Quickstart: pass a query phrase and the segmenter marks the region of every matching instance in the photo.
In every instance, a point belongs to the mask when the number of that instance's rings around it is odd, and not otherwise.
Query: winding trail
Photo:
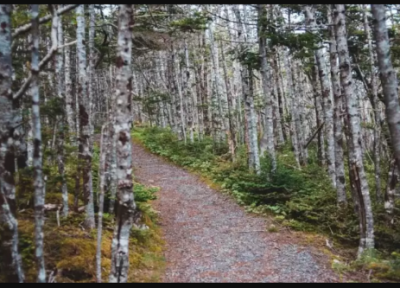
[[[133,164],[138,181],[147,185],[159,186],[158,198],[155,202],[155,207],[161,214],[161,225],[166,243],[166,271],[161,281],[166,282],[340,282],[339,277],[330,268],[330,262],[327,256],[311,246],[302,246],[297,236],[289,231],[267,232],[266,228],[269,223],[266,217],[254,216],[246,212],[229,196],[210,188],[195,175],[190,174],[183,169],[175,166],[148,152],[138,144],[134,143],[133,148],[134,155]]]

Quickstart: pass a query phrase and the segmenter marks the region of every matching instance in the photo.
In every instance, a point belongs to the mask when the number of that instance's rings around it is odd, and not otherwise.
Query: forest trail
[[[267,232],[268,219],[264,217],[254,216],[246,212],[228,196],[210,188],[196,176],[148,152],[138,144],[133,143],[133,164],[138,181],[147,185],[159,186],[158,198],[155,202],[155,208],[160,212],[161,226],[166,244],[165,256],[166,260],[166,271],[161,280],[165,282],[339,282],[339,278],[332,269],[328,257],[317,249],[310,246],[300,246],[298,237],[289,231]]]

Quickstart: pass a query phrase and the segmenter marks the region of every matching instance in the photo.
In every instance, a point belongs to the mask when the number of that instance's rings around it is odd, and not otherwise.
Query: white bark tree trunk
[[[91,137],[90,97],[88,91],[88,77],[86,71],[86,61],[85,28],[84,5],[81,5],[76,8],[77,16],[77,46],[79,74],[78,89],[80,127],[81,125],[80,138],[80,152],[84,162],[82,169],[83,175],[83,193],[86,210],[85,226],[89,229],[93,229],[95,226],[92,178],[92,170]]]
[[[102,283],[101,259],[102,234],[102,225],[104,206],[104,198],[106,183],[106,156],[107,154],[105,150],[105,144],[108,142],[106,129],[109,124],[107,123],[103,125],[101,132],[100,153],[99,173],[100,183],[99,188],[100,188],[98,217],[97,236],[96,261],[96,279],[97,283]]]
[[[388,124],[394,153],[397,163],[400,164],[400,106],[398,96],[398,82],[396,73],[391,62],[390,46],[388,36],[385,13],[387,8],[382,4],[375,4],[371,5],[373,17],[375,21],[374,30],[374,34],[376,43],[377,51],[378,64],[380,72],[380,76],[386,109],[386,116]],[[397,165],[399,170],[400,165]]]
[[[45,191],[42,166],[42,141],[40,115],[39,78],[39,6],[36,4],[31,5],[32,27],[32,57],[31,66],[32,82],[31,86],[32,96],[32,115],[34,146],[33,158],[34,176],[34,195],[35,217],[35,254],[37,262],[37,268],[38,272],[37,281],[39,283],[46,283],[46,269],[44,259],[44,233],[43,235],[44,217]],[[53,47],[57,47],[57,34],[58,18],[53,5],[51,5],[53,14],[51,34],[52,42]]]
[[[319,46],[315,53],[319,73],[319,77],[321,82],[324,111],[324,124],[326,133],[327,145],[327,157],[328,173],[331,179],[333,187],[336,187],[336,178],[335,155],[335,147],[334,130],[333,113],[331,95],[331,84],[328,75],[325,58],[323,52],[323,43],[319,42],[317,45]],[[311,31],[315,30],[317,28],[317,24],[314,15],[313,7],[307,5],[305,8],[306,20],[307,24]]]
[[[276,171],[276,157],[274,144],[273,109],[273,100],[270,89],[271,87],[271,77],[267,77],[272,74],[269,70],[266,52],[266,39],[263,35],[266,31],[266,26],[265,22],[267,17],[265,9],[262,4],[258,4],[258,8],[259,34],[259,54],[261,65],[261,75],[262,85],[265,101],[266,102],[265,109],[265,116],[266,124],[264,130],[264,135],[261,142],[260,152],[262,156],[266,151],[272,163],[272,172]],[[266,144],[263,150],[263,141]]]
[[[357,99],[353,88],[351,70],[351,66],[348,48],[345,17],[345,6],[342,4],[335,4],[335,23],[338,51],[340,66],[340,79],[344,97],[346,96],[349,121],[349,132],[351,144],[349,148],[350,168],[354,174],[354,179],[357,183],[357,191],[360,204],[360,225],[361,231],[358,255],[360,256],[365,249],[374,248],[374,222],[368,184],[366,177],[362,156],[360,115],[358,111]]]
[[[133,222],[134,214],[136,207],[134,199],[132,175],[132,150],[130,130],[131,115],[131,111],[130,101],[132,85],[131,59],[132,47],[132,35],[133,13],[132,5],[126,4],[121,4],[119,12],[119,24],[118,31],[116,69],[117,67],[115,101],[116,105],[116,109],[114,117],[114,127],[117,141],[117,184],[118,188],[117,197],[116,223],[112,245],[112,251],[111,272],[109,278],[109,282],[114,283],[127,283],[129,264],[129,242],[130,232]]]
[[[342,95],[339,77],[339,71],[337,61],[337,47],[335,31],[335,27],[331,26],[329,30],[330,34],[330,55],[331,77],[332,89],[334,100],[334,115],[333,115],[335,139],[335,159],[336,179],[336,183],[337,201],[339,204],[347,202],[346,195],[344,162],[343,139],[343,103]],[[333,25],[332,13],[331,4],[328,7],[328,20],[329,24]]]
[[[297,119],[296,115],[297,115],[296,107],[294,101],[294,97],[296,97],[294,94],[293,88],[292,77],[292,73],[289,56],[287,52],[284,57],[285,65],[286,66],[285,71],[286,71],[287,79],[288,94],[290,101],[290,108],[292,116],[291,118],[290,129],[291,134],[292,138],[292,143],[294,154],[298,167],[300,168],[301,159],[300,158],[299,144],[297,132],[295,123]]]
[[[63,217],[67,217],[69,209],[68,200],[68,192],[66,180],[65,176],[64,155],[65,118],[63,114],[61,117],[57,117],[58,125],[57,150],[58,171],[61,177],[61,189],[63,209],[62,212]],[[56,71],[57,93],[60,103],[64,104],[65,98],[64,73],[64,59],[63,55],[64,49],[60,47],[57,52],[56,59]],[[63,28],[62,26],[61,15],[58,19],[59,22],[57,28],[57,32],[58,46],[63,46]]]
[[[380,105],[377,93],[377,78],[375,72],[375,67],[374,54],[371,35],[370,27],[368,21],[367,9],[367,5],[363,4],[363,11],[364,29],[366,34],[369,53],[370,75],[370,79],[371,87],[370,91],[366,92],[370,94],[370,100],[373,110],[375,123],[374,134],[374,149],[373,147],[374,155],[375,181],[376,187],[376,199],[380,202],[382,201],[381,180],[381,165],[380,161],[381,153],[380,133],[381,121],[379,106]]]
[[[12,153],[12,136],[10,133],[13,124],[12,105],[13,97],[11,89],[12,79],[11,31],[11,18],[12,4],[0,4],[0,22],[1,23],[0,38],[0,132],[0,207],[2,215],[0,221],[4,222],[4,230],[2,236],[3,244],[3,248],[6,253],[2,258],[7,266],[6,279],[9,282],[24,282],[25,277],[23,271],[21,257],[18,250],[19,241],[18,228],[18,224],[15,213],[15,188],[14,177],[10,172],[10,166],[14,166],[9,159],[13,160]]]

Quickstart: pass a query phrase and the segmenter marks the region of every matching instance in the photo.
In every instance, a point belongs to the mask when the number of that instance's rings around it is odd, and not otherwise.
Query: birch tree
[[[343,144],[343,133],[342,129],[343,123],[343,100],[340,83],[339,74],[336,35],[332,15],[333,10],[330,4],[328,6],[327,15],[330,26],[329,31],[330,40],[329,47],[332,89],[334,100],[334,107],[333,118],[334,124],[335,156],[336,184],[337,200],[339,204],[346,203],[347,201],[346,197],[345,182],[344,157]]]
[[[119,10],[119,19],[117,45],[116,74],[116,90],[115,94],[116,112],[114,116],[114,127],[117,140],[117,185],[118,189],[117,194],[116,224],[112,244],[112,253],[111,270],[109,282],[116,283],[127,283],[129,264],[129,241],[130,233],[136,208],[133,191],[132,172],[132,150],[130,130],[131,112],[130,102],[132,82],[131,62],[132,44],[132,34],[133,14],[132,5],[126,4],[121,4]]]
[[[315,51],[315,55],[319,73],[319,77],[321,82],[324,112],[324,125],[326,129],[327,147],[327,157],[328,173],[331,179],[333,187],[336,187],[336,180],[335,157],[335,150],[334,129],[333,114],[331,96],[331,84],[329,80],[327,71],[326,62],[323,53],[323,46],[321,42],[317,43],[318,47],[319,48]],[[309,27],[311,31],[317,28],[316,21],[314,15],[313,7],[308,5],[305,8],[306,20]]]
[[[266,30],[266,26],[265,23],[267,19],[265,8],[262,4],[258,4],[257,10],[258,8],[259,26],[259,54],[260,54],[262,85],[264,96],[266,99],[266,106],[265,110],[266,116],[266,124],[264,130],[266,146],[266,151],[272,163],[272,171],[275,171],[276,167],[276,160],[274,142],[273,111],[273,107],[272,103],[273,101],[270,89],[270,84],[269,82],[273,79],[269,79],[268,75],[269,73],[268,68],[269,70],[266,52],[266,40],[264,34]],[[264,151],[261,144],[261,156]]]
[[[81,5],[76,8],[77,16],[77,46],[79,74],[78,89],[80,128],[79,150],[85,163],[82,168],[83,178],[83,193],[85,201],[86,213],[85,226],[91,230],[95,227],[92,180],[92,169],[91,136],[91,121],[90,112],[91,100],[88,91],[88,82],[89,80],[86,72],[87,64],[86,66],[85,33],[84,5]]]
[[[45,191],[42,166],[42,141],[40,115],[39,79],[39,8],[38,4],[31,4],[32,24],[32,58],[31,65],[32,83],[31,87],[32,97],[32,114],[33,136],[34,147],[33,156],[34,177],[35,221],[35,252],[38,269],[37,283],[46,283],[46,272],[44,258],[44,235],[43,231],[44,221],[44,209]],[[49,5],[53,16],[51,33],[52,43],[53,47],[57,47],[57,34],[58,18],[53,5]]]
[[[377,78],[375,72],[375,60],[372,42],[370,27],[368,21],[367,9],[365,3],[363,6],[363,18],[364,30],[366,35],[369,55],[370,77],[371,88],[368,92],[373,111],[375,123],[374,132],[374,146],[373,150],[374,156],[375,181],[376,187],[376,196],[377,200],[381,202],[382,198],[381,185],[381,143],[380,134],[381,118],[379,108],[380,105],[378,97]]]
[[[349,152],[350,172],[354,175],[352,180],[357,181],[356,186],[358,198],[360,205],[359,213],[360,229],[360,238],[358,254],[360,256],[364,250],[374,248],[375,243],[374,238],[374,222],[368,184],[367,181],[362,157],[360,115],[357,106],[357,101],[352,82],[351,67],[347,39],[345,15],[345,6],[342,4],[336,4],[334,13],[335,17],[335,26],[340,67],[340,80],[344,97],[346,98],[346,102],[349,121],[349,133],[351,144],[349,147]]]
[[[69,207],[68,206],[68,193],[66,179],[65,175],[64,150],[64,135],[65,119],[64,114],[57,118],[58,124],[57,150],[57,154],[58,170],[61,177],[61,190],[63,205],[63,209],[62,213],[64,217],[68,216]],[[61,16],[57,18],[59,22],[57,25],[57,42],[60,47],[57,52],[56,59],[56,70],[57,94],[60,104],[64,104],[65,98],[64,73],[64,58],[63,53],[64,51],[62,47],[63,45],[63,29],[62,25]]]
[[[12,143],[12,135],[9,134],[12,129],[12,101],[13,95],[11,89],[12,80],[11,29],[11,20],[12,4],[0,4],[0,24],[1,22],[0,35],[0,185],[0,205],[2,216],[0,219],[5,228],[3,233],[3,250],[6,252],[2,256],[6,263],[9,267],[6,274],[6,281],[23,283],[25,278],[22,266],[21,259],[18,249],[19,242],[18,227],[18,223],[16,218],[15,195],[15,184],[13,176],[10,172],[10,166],[12,166],[14,160],[10,151]]]
[[[382,84],[382,88],[384,96],[384,101],[386,109],[386,116],[389,127],[392,145],[398,168],[400,169],[400,106],[398,96],[398,82],[396,73],[391,62],[390,48],[386,23],[386,7],[382,4],[373,4],[371,7],[375,25],[374,26],[374,37],[376,42],[376,46],[378,65],[380,72],[380,79]]]

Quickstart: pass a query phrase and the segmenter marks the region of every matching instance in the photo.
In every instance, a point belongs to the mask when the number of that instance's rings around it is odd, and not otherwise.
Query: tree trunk
[[[58,172],[61,178],[61,189],[63,208],[62,215],[67,218],[69,209],[68,202],[68,193],[66,179],[64,169],[65,171],[64,163],[65,159],[64,154],[65,119],[64,114],[57,118],[58,124],[57,151]],[[59,98],[59,104],[64,106],[65,97],[64,74],[63,76],[64,69],[63,52],[63,48],[59,48],[57,52],[56,59],[56,73],[57,91],[57,95]],[[61,17],[60,15],[59,22],[57,28],[58,43],[61,47],[63,43],[63,31]]]
[[[83,175],[83,193],[86,210],[85,226],[89,229],[93,229],[95,226],[93,197],[92,176],[92,166],[91,141],[90,137],[91,131],[90,100],[88,90],[88,77],[86,71],[85,31],[84,5],[81,5],[76,8],[77,12],[77,47],[79,67],[78,96],[79,100],[80,135],[80,144],[79,142],[81,156],[84,162],[82,169]]]
[[[387,186],[385,195],[384,200],[385,200],[384,205],[384,207],[386,211],[387,217],[387,221],[389,225],[393,225],[394,223],[394,218],[395,198],[396,186],[397,186],[399,174],[397,164],[395,159],[393,159],[390,164],[388,176]]]
[[[295,102],[294,98],[296,97],[293,90],[292,72],[288,53],[284,58],[286,67],[285,70],[287,74],[288,88],[288,92],[290,100],[291,120],[290,126],[290,130],[292,138],[292,143],[294,154],[298,167],[300,168],[301,161],[301,157],[299,149],[299,145],[298,136],[297,134],[295,122],[297,121],[297,110],[295,109],[299,108],[295,106]]]
[[[12,138],[12,116],[12,102],[13,94],[11,93],[12,75],[11,36],[11,18],[12,4],[0,4],[0,23],[2,23],[0,37],[0,184],[0,205],[2,216],[0,219],[4,227],[2,238],[1,254],[7,267],[4,279],[8,282],[24,282],[25,277],[22,266],[21,259],[18,249],[19,242],[18,227],[18,223],[16,217],[14,175],[9,173],[14,164],[14,158],[12,152]]]
[[[65,75],[65,81],[64,79],[65,87],[65,93],[66,111],[66,115],[68,127],[69,137],[71,144],[76,145],[76,141],[75,141],[77,133],[75,127],[76,127],[74,119],[74,110],[73,103],[74,103],[73,99],[71,73],[71,64],[70,47],[66,46],[64,49],[64,56],[65,58],[64,63],[65,71],[64,69]],[[67,42],[68,37],[65,37],[65,42]]]
[[[220,88],[219,65],[217,50],[215,47],[215,43],[213,33],[213,27],[209,27],[209,33],[211,56],[212,63],[213,87],[213,91],[211,99],[212,121],[215,128],[214,132],[218,141],[224,141],[226,133],[225,119],[223,111],[221,97],[222,97],[222,93]]]
[[[256,174],[260,174],[261,170],[260,169],[260,160],[258,143],[257,126],[257,121],[256,114],[254,106],[254,98],[253,71],[251,67],[249,67],[247,77],[248,75],[248,93],[246,93],[245,103],[249,110],[249,122],[248,120],[249,126],[249,140],[251,144],[252,152],[254,163],[254,167]]]
[[[400,163],[400,108],[398,96],[398,82],[396,73],[391,63],[390,46],[388,36],[388,31],[386,25],[386,19],[385,15],[386,9],[383,4],[372,4],[371,6],[374,19],[374,33],[377,49],[378,66],[380,71],[380,76],[386,109],[386,116],[389,128],[393,150],[397,163]],[[400,165],[398,165],[398,169],[400,169]]]
[[[231,83],[228,76],[228,72],[223,49],[224,49],[223,43],[221,41],[221,53],[224,76],[224,79],[226,90],[227,95],[228,111],[229,137],[228,136],[229,149],[232,159],[232,161],[235,161],[235,150],[237,145],[236,142],[236,136],[234,119],[232,113],[233,115],[233,106],[234,108],[233,102],[234,102],[232,90]]]
[[[331,26],[329,30],[330,34],[330,56],[331,76],[332,88],[334,100],[334,113],[333,115],[335,139],[335,158],[337,202],[340,204],[347,203],[345,185],[344,155],[343,146],[343,133],[342,129],[343,125],[343,102],[339,76],[339,71],[337,61],[337,45],[336,40],[335,27]],[[331,5],[328,5],[328,22],[333,26],[332,9]]]
[[[282,134],[283,141],[280,142],[284,142],[283,143],[287,141],[287,138],[285,124],[285,120],[283,108],[283,95],[282,86],[280,85],[281,81],[278,80],[281,76],[279,72],[278,67],[277,57],[274,56],[272,60],[273,70],[273,76],[274,74],[273,80],[275,83],[277,91],[277,94],[276,94],[278,102],[278,111],[279,117],[277,117],[277,120],[281,123],[278,126],[281,130],[280,134]],[[279,52],[275,51],[275,55],[279,54],[277,53]]]
[[[264,135],[261,142],[261,156],[266,151],[270,160],[272,164],[272,172],[276,171],[276,157],[274,143],[273,110],[273,106],[272,104],[273,100],[270,89],[270,84],[272,79],[268,76],[272,74],[268,70],[268,65],[266,51],[266,40],[264,35],[266,31],[266,25],[267,17],[265,9],[262,4],[258,4],[257,9],[258,7],[259,27],[259,54],[261,66],[261,75],[262,85],[264,96],[266,100],[265,111],[266,115],[265,117],[266,123],[264,130]],[[263,141],[266,145],[265,150],[263,148]]]
[[[101,132],[100,152],[99,175],[100,183],[99,188],[100,188],[98,217],[97,236],[96,261],[96,279],[97,283],[102,283],[101,262],[101,258],[102,236],[102,222],[104,207],[104,198],[106,183],[105,179],[106,167],[106,152],[104,147],[107,142],[107,134],[106,130],[108,123],[103,125]]]
[[[368,184],[366,177],[362,156],[361,141],[361,136],[360,115],[358,111],[356,96],[354,92],[352,83],[351,66],[348,48],[345,18],[345,6],[342,4],[336,4],[334,13],[335,17],[335,25],[338,49],[340,68],[340,80],[343,91],[343,95],[346,96],[349,121],[349,130],[350,140],[352,145],[349,145],[350,163],[350,173],[354,173],[353,181],[356,181],[356,186],[360,207],[360,227],[361,231],[358,255],[360,256],[364,250],[374,248],[374,222]]]
[[[39,6],[36,4],[31,5],[32,21],[32,57],[31,66],[32,82],[31,86],[32,96],[32,115],[34,147],[33,156],[34,178],[35,233],[35,252],[38,270],[37,283],[46,283],[46,269],[44,259],[44,237],[43,233],[44,219],[44,214],[45,192],[42,167],[42,144],[41,129],[40,114],[39,79]],[[57,34],[58,18],[53,5],[52,7],[52,15],[53,15],[51,32],[52,44],[53,46],[57,47]]]
[[[193,103],[191,86],[190,81],[190,75],[189,54],[186,37],[184,41],[185,67],[184,76],[184,93],[187,103],[187,108],[188,108],[186,112],[187,114],[189,134],[190,143],[194,143],[194,115],[193,110],[194,106]]]
[[[378,202],[382,202],[381,179],[380,155],[381,153],[380,132],[381,120],[379,108],[379,101],[377,93],[377,80],[375,72],[375,65],[373,47],[372,43],[370,27],[368,22],[367,9],[365,4],[363,4],[364,29],[367,37],[367,41],[369,53],[369,59],[371,79],[370,80],[371,86],[371,90],[366,92],[371,95],[369,96],[373,111],[375,123],[374,134],[374,145],[373,149],[374,153],[375,184],[376,184],[376,198]]]
[[[326,133],[327,143],[327,157],[328,173],[331,179],[333,187],[336,187],[336,179],[335,156],[335,148],[334,129],[333,114],[331,96],[331,83],[330,83],[327,71],[325,58],[323,54],[323,43],[321,42],[317,44],[319,47],[315,52],[315,53],[322,90],[322,95],[324,103],[324,120]],[[306,19],[307,25],[311,30],[315,30],[317,26],[316,20],[314,16],[314,12],[312,7],[307,5],[305,8]]]
[[[116,81],[116,90],[115,97],[116,109],[114,117],[114,127],[117,140],[117,188],[118,186],[116,209],[116,224],[112,244],[112,251],[111,270],[109,282],[114,283],[126,283],[128,278],[129,260],[129,245],[130,231],[133,223],[136,207],[134,199],[132,172],[132,149],[130,129],[131,115],[131,107],[130,102],[132,82],[131,64],[133,11],[131,4],[121,4],[119,12],[119,18],[116,66],[117,70]]]
[[[314,97],[314,103],[316,122],[318,127],[324,122],[321,119],[320,110],[321,106],[320,99],[320,87],[318,79],[318,71],[315,59],[315,56],[314,58],[314,63],[312,67],[312,74],[310,80],[310,81],[313,85],[312,86]],[[320,165],[323,166],[325,165],[324,141],[324,138],[321,129],[318,133],[317,144],[317,148],[318,160]]]

